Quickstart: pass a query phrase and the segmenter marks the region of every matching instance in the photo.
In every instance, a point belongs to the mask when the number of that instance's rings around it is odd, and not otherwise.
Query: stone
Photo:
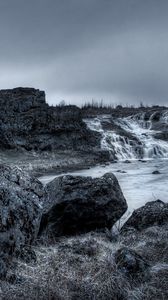
[[[126,247],[123,247],[116,251],[116,252],[114,256],[115,257],[115,261],[117,265],[117,268],[123,272],[128,276],[132,277],[136,277],[139,275],[146,275],[148,269],[150,265],[149,264],[145,259],[134,250]]]
[[[151,173],[156,175],[158,174],[161,174],[160,171],[156,170]]]
[[[168,203],[164,203],[164,202],[160,200],[156,200],[156,201],[147,202],[145,205],[135,210],[130,217],[123,226],[121,230],[121,232],[126,231],[132,228],[137,230],[140,231],[152,226],[157,226],[165,224],[168,222]]]
[[[111,173],[108,173],[100,178],[97,178],[74,176],[69,175],[56,178],[46,186],[48,197],[46,204],[44,202],[44,208],[46,212],[43,214],[39,234],[47,234],[47,236],[56,237],[66,235],[71,235],[83,233],[98,229],[106,228],[110,229],[114,224],[125,212],[127,208],[127,204],[117,180],[115,176]]]
[[[16,167],[10,167],[6,165],[0,165],[0,264],[1,268],[0,273],[0,277],[4,277],[13,260],[13,257],[17,256],[23,249],[26,246],[32,245],[37,235],[39,227],[42,211],[42,206],[43,198],[45,191],[43,193],[43,187],[41,183],[37,180],[31,177],[20,169]]]
[[[123,162],[128,164],[132,162],[129,160],[126,160]]]

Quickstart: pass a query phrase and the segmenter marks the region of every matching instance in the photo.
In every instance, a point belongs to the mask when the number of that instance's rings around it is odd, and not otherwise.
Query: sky
[[[48,104],[57,104],[64,100],[67,104],[71,103],[81,105],[93,99],[98,102],[102,100],[108,104],[139,105],[139,103],[149,104],[168,104],[168,0],[27,0],[0,0],[0,89],[12,88],[20,86],[37,88],[45,90]]]

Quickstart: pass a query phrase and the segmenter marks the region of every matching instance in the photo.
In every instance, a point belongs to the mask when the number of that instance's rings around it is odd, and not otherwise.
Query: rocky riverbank
[[[152,201],[134,211],[125,224],[121,228],[121,219],[127,209],[127,203],[117,179],[110,168],[108,173],[96,177],[92,176],[80,176],[64,175],[55,179],[44,186],[36,177],[46,173],[58,174],[86,168],[102,163],[106,164],[124,158],[127,163],[132,159],[144,158],[146,154],[151,158],[159,157],[165,158],[168,152],[167,137],[168,124],[167,111],[166,107],[138,108],[88,108],[81,109],[75,106],[65,106],[49,107],[45,100],[45,92],[29,88],[17,88],[12,90],[0,90],[0,97],[0,252],[0,299],[33,300],[74,300],[78,299],[85,300],[143,300],[148,299],[155,300],[168,298],[167,288],[168,280],[168,204],[160,200]],[[126,171],[118,170],[123,176],[127,176]],[[143,187],[138,183],[138,189]]]
[[[87,169],[93,166],[103,163],[107,163],[110,161],[108,151],[97,151],[93,152],[83,151],[63,151],[51,152],[47,151],[41,152],[27,151],[23,150],[10,150],[0,151],[0,163],[3,164],[3,163],[8,164],[12,166],[18,166],[24,170],[28,171],[32,175],[38,177],[45,174],[58,174],[66,172],[74,171],[76,170]]]
[[[0,293],[1,299],[62,299],[130,299],[166,299],[168,295],[166,287],[168,282],[168,258],[167,254],[168,242],[168,205],[159,200],[147,203],[144,207],[140,208],[133,213],[122,228],[115,227],[115,222],[121,218],[127,208],[126,202],[116,178],[113,174],[109,173],[99,178],[72,176],[65,176],[57,178],[44,187],[38,180],[16,167],[10,167],[6,165],[1,165],[0,172],[0,256],[1,284]]]
[[[122,159],[132,159],[153,158],[157,157],[164,158],[167,154],[167,143],[168,127],[167,108],[158,106],[150,107],[131,108],[127,107],[105,108],[86,107],[80,108],[73,105],[52,107],[47,104],[44,92],[33,88],[17,88],[10,90],[0,90],[0,162],[19,166],[28,170],[32,173],[39,175],[48,172],[59,172],[93,166],[100,163]]]
[[[0,90],[0,162],[19,166],[28,170],[32,173],[41,174],[46,172],[70,170],[95,165],[101,162],[109,161],[109,155],[108,151],[102,151],[100,145],[101,135],[88,129],[84,121],[80,108],[72,105],[64,106],[50,107],[46,102],[44,92],[31,88],[17,88],[10,90]]]

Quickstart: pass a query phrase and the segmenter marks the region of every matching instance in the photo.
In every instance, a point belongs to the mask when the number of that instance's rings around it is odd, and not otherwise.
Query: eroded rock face
[[[19,87],[17,88],[4,90],[0,90],[0,107],[2,107],[3,106],[6,110],[16,112],[25,112],[29,110],[29,109],[33,109],[38,107],[47,106],[46,102],[45,101],[45,92],[37,89],[31,88],[25,88]]]
[[[139,208],[134,211],[130,217],[123,226],[122,228],[122,232],[125,231],[130,230],[128,229],[133,228],[140,231],[149,227],[156,225],[162,225],[168,223],[168,203],[164,203],[164,202],[160,200],[155,200],[157,201],[152,201],[145,204],[145,206]]]
[[[32,244],[34,240],[37,235],[38,230],[40,221],[42,208],[41,204],[44,194],[43,186],[38,180],[31,178],[25,173],[16,167],[11,167],[4,165],[0,165],[0,267],[0,278],[6,275],[7,269],[10,265],[12,259],[15,255],[19,255],[20,251],[22,251],[25,245],[28,246]]]
[[[112,173],[108,173],[100,178],[96,178],[75,176],[63,176],[55,179],[47,185],[48,200],[44,205],[46,212],[42,218],[39,234],[45,233],[52,237],[77,234],[103,228],[111,228],[116,221],[123,215],[127,208],[126,202],[116,178]],[[50,209],[46,210],[49,204]]]
[[[37,89],[29,88],[16,88],[9,90],[0,90],[0,149],[23,149],[29,151],[33,150],[37,151],[74,150],[82,150],[88,151],[94,148],[100,148],[100,137],[99,133],[94,133],[87,129],[86,124],[83,122],[80,108],[79,108],[74,105],[59,107],[50,107],[45,100],[45,92]]]

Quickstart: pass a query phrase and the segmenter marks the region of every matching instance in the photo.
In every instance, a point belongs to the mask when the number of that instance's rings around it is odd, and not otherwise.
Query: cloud
[[[167,31],[168,21],[168,2],[153,0],[115,0],[38,0],[34,1],[10,0],[1,0],[0,5],[0,36],[2,44],[0,51],[0,88],[11,88],[17,86],[32,86],[46,90],[47,98],[50,103],[56,103],[63,99],[69,102],[79,104],[92,98],[103,99],[107,102],[126,103],[138,103],[142,100],[146,103],[167,103],[168,87],[167,81],[168,75],[168,62],[167,58],[168,48],[168,35]]]

